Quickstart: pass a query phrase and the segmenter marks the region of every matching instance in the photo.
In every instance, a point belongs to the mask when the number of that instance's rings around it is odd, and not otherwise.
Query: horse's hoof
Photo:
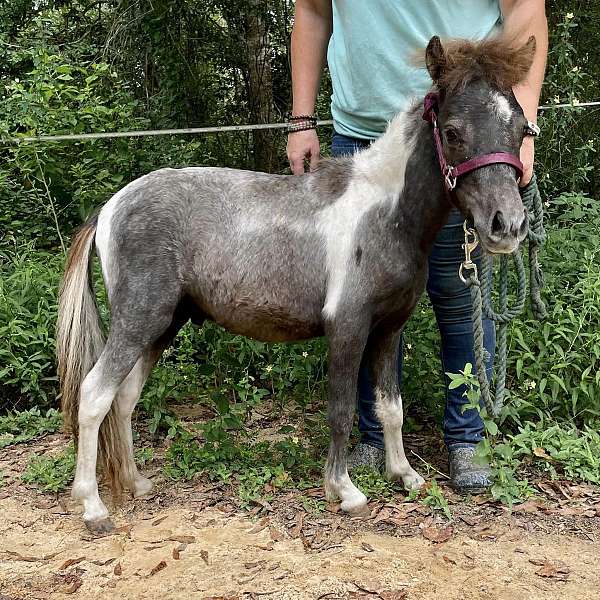
[[[135,498],[141,498],[150,494],[153,490],[154,486],[153,482],[149,479],[145,478],[139,478],[135,483],[134,487],[133,494]]]
[[[104,518],[98,520],[88,521],[84,521],[87,528],[90,532],[96,535],[106,535],[111,533],[115,530],[115,526],[109,518]]]
[[[402,477],[403,484],[406,490],[409,491],[415,490],[421,488],[425,482],[422,476],[419,475],[416,471],[412,471],[412,472]]]
[[[356,490],[356,492],[342,501],[340,507],[342,511],[351,515],[358,515],[363,513],[368,501],[366,496],[360,491]]]

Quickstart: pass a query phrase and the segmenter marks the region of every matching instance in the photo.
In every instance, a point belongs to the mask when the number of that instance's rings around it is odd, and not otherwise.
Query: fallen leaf
[[[285,539],[284,538],[283,534],[273,527],[269,527],[269,533],[272,540],[276,542],[282,541]]]
[[[295,524],[290,531],[291,538],[296,538],[299,536],[302,529],[305,516],[305,512],[297,512],[295,520]]]
[[[114,566],[113,571],[114,575],[119,576],[123,575],[122,574],[122,567],[120,563],[120,562]]]
[[[209,555],[208,551],[204,550],[200,550],[200,555],[202,559],[206,564],[207,565],[209,565]]]
[[[161,560],[156,566],[152,568],[148,576],[152,576],[165,568],[166,568],[167,564],[165,560]]]
[[[363,541],[361,545],[362,549],[366,551],[367,552],[373,552],[374,550],[374,549],[371,545],[366,542]]]
[[[173,559],[178,560],[180,559],[180,553],[184,551],[187,548],[187,544],[182,543],[172,549],[172,555]],[[202,552],[201,550],[201,554],[202,556]]]
[[[422,535],[427,539],[435,543],[442,543],[448,540],[452,536],[453,532],[453,528],[449,526],[449,527],[440,528],[436,527],[426,527],[422,529]]]
[[[457,564],[455,560],[445,555],[443,555],[442,558],[444,561],[450,564],[456,565]]]
[[[379,593],[380,598],[383,600],[403,600],[408,598],[408,591],[405,589],[401,590],[385,590]]]
[[[70,594],[74,593],[81,587],[83,582],[82,582],[81,578],[78,577],[74,579],[73,580],[68,586],[61,589],[61,592],[65,594]]]
[[[274,548],[274,543],[271,539],[271,541],[267,542],[267,544],[258,544],[253,547],[255,547],[262,550],[268,551],[272,551]]]
[[[68,568],[68,567],[79,563],[85,560],[85,556],[84,556],[74,559],[69,559],[64,562],[59,568],[59,570],[64,570]]]
[[[260,532],[265,529],[269,525],[269,521],[267,517],[265,517],[258,522],[254,526],[248,533],[252,534],[256,534]]]
[[[159,518],[152,522],[152,526],[157,526],[168,518],[168,514],[164,516]]]
[[[517,513],[532,514],[537,512],[546,506],[542,503],[534,500],[530,500],[512,507],[512,512]]]
[[[544,458],[546,460],[553,461],[552,457],[547,454],[544,448],[538,447],[537,447],[533,449],[533,454],[538,457],[540,458]]]
[[[465,516],[460,516],[460,519],[468,525],[472,527],[480,523],[481,517]]]
[[[567,580],[570,572],[570,568],[566,564],[561,561],[553,561],[545,560],[536,574],[541,577],[548,578],[553,578],[561,580]]]
[[[115,557],[104,560],[97,560],[91,561],[93,565],[101,566],[105,566],[109,565],[117,559],[113,558]]]
[[[190,544],[195,543],[196,540],[195,536],[189,535],[173,535],[168,538],[169,541],[175,541],[186,544]]]

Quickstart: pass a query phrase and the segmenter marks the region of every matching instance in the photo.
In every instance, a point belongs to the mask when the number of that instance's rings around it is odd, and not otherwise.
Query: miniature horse
[[[78,457],[72,496],[83,501],[85,525],[94,532],[107,532],[113,527],[97,489],[96,466],[98,453],[113,489],[129,488],[136,497],[148,493],[153,484],[136,470],[133,453],[131,415],[154,364],[185,322],[211,319],[230,331],[265,341],[294,341],[325,335],[329,343],[329,417],[331,440],[324,476],[327,498],[341,498],[341,509],[348,512],[364,507],[368,498],[353,485],[346,468],[346,447],[354,416],[358,370],[363,354],[370,368],[377,399],[377,413],[384,429],[387,475],[411,490],[424,482],[406,460],[402,438],[403,409],[397,383],[396,364],[400,331],[426,288],[428,252],[454,205],[475,224],[484,248],[491,253],[511,253],[527,233],[527,214],[520,197],[515,169],[508,161],[478,167],[461,177],[451,195],[439,170],[442,157],[452,166],[479,156],[518,155],[527,122],[511,88],[526,77],[535,53],[535,38],[517,49],[501,39],[473,42],[457,40],[442,44],[437,36],[430,41],[424,57],[438,100],[436,142],[418,104],[393,118],[383,136],[356,156],[322,160],[317,171],[300,176],[276,175],[220,168],[159,169],[123,187],[75,236],[67,262],[60,298],[57,346],[64,416],[78,438]],[[95,243],[112,312],[110,331],[105,342],[88,271]]]

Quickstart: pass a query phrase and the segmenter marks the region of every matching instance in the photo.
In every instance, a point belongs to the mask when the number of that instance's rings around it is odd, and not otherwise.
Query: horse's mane
[[[513,41],[499,36],[478,41],[472,41],[459,39],[447,40],[443,41],[443,56],[439,57],[439,78],[436,82],[439,87],[450,92],[462,90],[470,83],[479,79],[483,79],[500,90],[507,91],[524,80],[528,73],[534,58],[536,49],[536,41],[534,37],[530,37],[527,43],[519,47]]]

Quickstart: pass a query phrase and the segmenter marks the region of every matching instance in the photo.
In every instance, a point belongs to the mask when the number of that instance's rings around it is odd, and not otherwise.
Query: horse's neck
[[[385,133],[366,150],[357,155],[354,167],[383,194],[394,200],[394,218],[398,220],[402,232],[407,230],[421,241],[421,249],[428,254],[437,234],[447,219],[451,209],[450,203],[444,192],[442,177],[436,155],[430,126],[421,118],[420,107],[416,107],[409,111],[398,115],[390,122]]]

